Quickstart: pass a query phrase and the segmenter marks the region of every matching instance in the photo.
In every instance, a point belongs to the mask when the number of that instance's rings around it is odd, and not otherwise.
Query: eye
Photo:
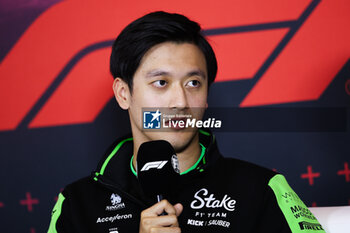
[[[162,80],[159,80],[155,81],[151,84],[154,85],[156,87],[161,88],[166,86],[167,82],[168,81]]]
[[[199,87],[200,86],[200,82],[197,80],[192,80],[188,82],[187,85],[191,87]]]

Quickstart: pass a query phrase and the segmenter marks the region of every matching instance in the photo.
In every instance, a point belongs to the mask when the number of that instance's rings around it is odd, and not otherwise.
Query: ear
[[[116,99],[119,105],[122,109],[126,110],[129,108],[130,104],[131,96],[128,84],[123,80],[120,78],[118,77],[114,79],[113,86],[113,91]]]

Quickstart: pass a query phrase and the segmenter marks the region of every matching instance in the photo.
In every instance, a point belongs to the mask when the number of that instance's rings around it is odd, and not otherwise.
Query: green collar
[[[197,168],[198,164],[202,161],[204,165],[206,163],[204,155],[206,150],[206,148],[200,143],[199,143],[201,147],[201,153],[199,158],[195,164],[191,167],[185,171],[179,174],[182,175],[186,174],[193,170]],[[132,163],[134,155],[132,155],[130,163],[130,167],[133,174],[137,177],[137,174],[134,168]],[[202,169],[199,171],[201,172],[204,170]]]

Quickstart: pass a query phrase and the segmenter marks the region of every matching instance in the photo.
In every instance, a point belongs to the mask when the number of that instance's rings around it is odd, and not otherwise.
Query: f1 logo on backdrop
[[[255,0],[245,1],[241,0],[205,1],[201,0],[168,2],[156,0],[151,0],[144,4],[134,4],[129,1],[120,1],[108,0],[102,1],[90,0],[85,2],[75,1],[62,1],[51,7],[35,20],[1,62],[0,71],[0,103],[2,114],[0,124],[0,130],[13,130],[17,128],[31,128],[93,122],[112,96],[111,86],[113,81],[108,73],[108,58],[113,40],[123,27],[136,18],[150,11],[159,10],[182,13],[199,22],[213,46],[219,60],[219,70],[217,81],[252,80],[253,86],[241,103],[241,107],[286,103],[318,99],[349,58],[350,50],[350,32],[346,29],[350,20],[348,0],[309,0],[289,1],[273,0],[263,1]]]

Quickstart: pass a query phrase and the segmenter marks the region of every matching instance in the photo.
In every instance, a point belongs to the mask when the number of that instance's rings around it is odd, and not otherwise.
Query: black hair
[[[132,92],[133,81],[133,77],[140,64],[141,60],[147,51],[156,45],[165,42],[188,43],[192,43],[198,46],[205,56],[208,76],[208,86],[214,81],[217,71],[217,61],[213,49],[201,33],[201,28],[199,24],[182,15],[178,14],[169,13],[161,11],[157,11],[148,14],[134,21],[124,28],[123,30],[116,39],[112,47],[112,52],[110,58],[110,71],[114,78],[119,77],[127,83]]]

